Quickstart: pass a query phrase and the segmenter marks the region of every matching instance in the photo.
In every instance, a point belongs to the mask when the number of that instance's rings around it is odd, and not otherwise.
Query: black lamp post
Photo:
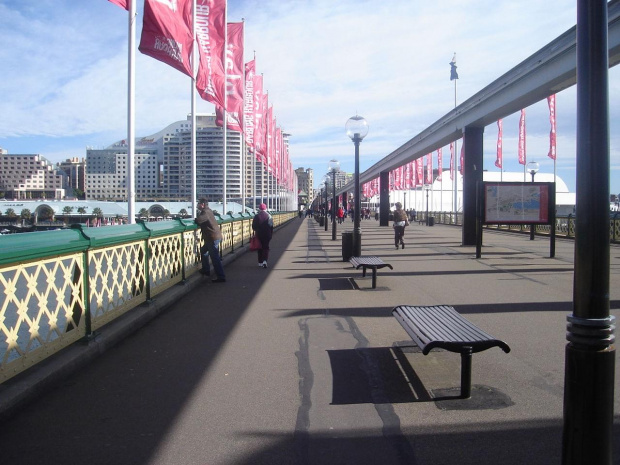
[[[330,181],[330,177],[327,175],[324,176],[325,193],[325,197],[324,216],[324,230],[327,231],[328,229],[328,189]]]
[[[426,226],[429,226],[429,199],[430,185],[424,185],[424,188],[426,192]]]
[[[337,160],[333,159],[329,163],[329,169],[332,174],[333,201],[332,202],[332,240],[336,240],[336,182],[335,178],[336,174],[340,167],[340,163]]]
[[[360,216],[361,204],[359,174],[359,146],[361,142],[367,134],[369,129],[367,121],[362,117],[357,115],[348,119],[345,126],[346,132],[353,142],[355,146],[355,170],[354,195],[354,219],[353,242],[353,256],[361,256],[361,235]]]
[[[527,163],[526,167],[527,171],[531,174],[531,180],[533,184],[535,176],[535,175],[539,170],[539,165],[537,162],[533,161],[528,163]],[[531,223],[530,228],[530,240],[534,240],[535,236],[535,225]]]

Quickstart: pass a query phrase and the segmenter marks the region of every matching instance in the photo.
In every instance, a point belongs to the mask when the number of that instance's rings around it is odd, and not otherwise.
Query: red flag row
[[[243,133],[247,145],[268,172],[272,173],[280,184],[293,188],[293,170],[283,132],[276,124],[273,108],[268,106],[268,94],[263,92],[263,75],[257,75],[255,59],[244,64],[244,22],[226,23],[226,0],[196,0],[196,39],[198,47],[198,67],[196,77],[196,88],[201,98],[214,104],[216,111],[216,124]],[[192,61],[193,47],[192,0],[145,0],[142,34],[139,47],[140,52],[165,63],[189,76],[193,76]],[[108,0],[113,3],[128,10],[128,0]]]

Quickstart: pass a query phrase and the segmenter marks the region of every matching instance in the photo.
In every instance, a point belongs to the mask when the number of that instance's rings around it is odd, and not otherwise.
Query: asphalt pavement
[[[197,274],[121,320],[103,328],[96,341],[73,348],[0,388],[0,464],[147,464],[151,465],[336,464],[471,464],[544,465],[561,463],[566,316],[572,312],[574,242],[557,238],[555,258],[549,258],[549,238],[492,231],[485,232],[481,259],[477,259],[475,247],[461,246],[461,228],[447,225],[424,226],[414,223],[405,231],[405,249],[394,248],[392,229],[372,220],[362,220],[362,254],[379,256],[395,268],[378,270],[377,288],[371,287],[371,278],[342,261],[340,231],[353,229],[350,220],[339,226],[336,240],[313,219],[296,219],[275,232],[268,269],[258,268],[256,254],[242,250],[225,259],[227,283],[215,283]],[[460,355],[436,349],[424,357],[391,314],[392,307],[400,305],[452,305],[471,321],[512,348],[508,355],[497,347],[473,355],[472,399],[459,399]],[[612,245],[610,295],[613,316],[620,317],[620,248]],[[620,402],[616,391],[614,425],[614,464],[620,464]]]

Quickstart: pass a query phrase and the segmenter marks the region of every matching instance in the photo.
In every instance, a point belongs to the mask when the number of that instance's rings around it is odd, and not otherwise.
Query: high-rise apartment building
[[[4,192],[5,198],[20,199],[64,199],[67,186],[67,177],[64,172],[56,169],[50,161],[37,154],[10,154],[5,150],[0,150],[0,191]]]
[[[57,168],[66,174],[67,176],[69,190],[66,194],[71,195],[73,190],[85,191],[86,167],[86,162],[84,158],[73,157],[57,164]]]

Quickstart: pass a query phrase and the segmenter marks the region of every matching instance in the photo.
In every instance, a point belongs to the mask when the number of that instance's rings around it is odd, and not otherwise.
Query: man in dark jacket
[[[201,273],[206,276],[210,276],[209,255],[217,277],[211,282],[220,283],[226,282],[226,279],[219,251],[219,245],[222,238],[222,234],[214,214],[212,210],[208,207],[208,202],[206,198],[200,198],[198,201],[198,214],[194,222],[199,225],[202,234],[203,244],[200,250],[201,254],[202,266]]]

